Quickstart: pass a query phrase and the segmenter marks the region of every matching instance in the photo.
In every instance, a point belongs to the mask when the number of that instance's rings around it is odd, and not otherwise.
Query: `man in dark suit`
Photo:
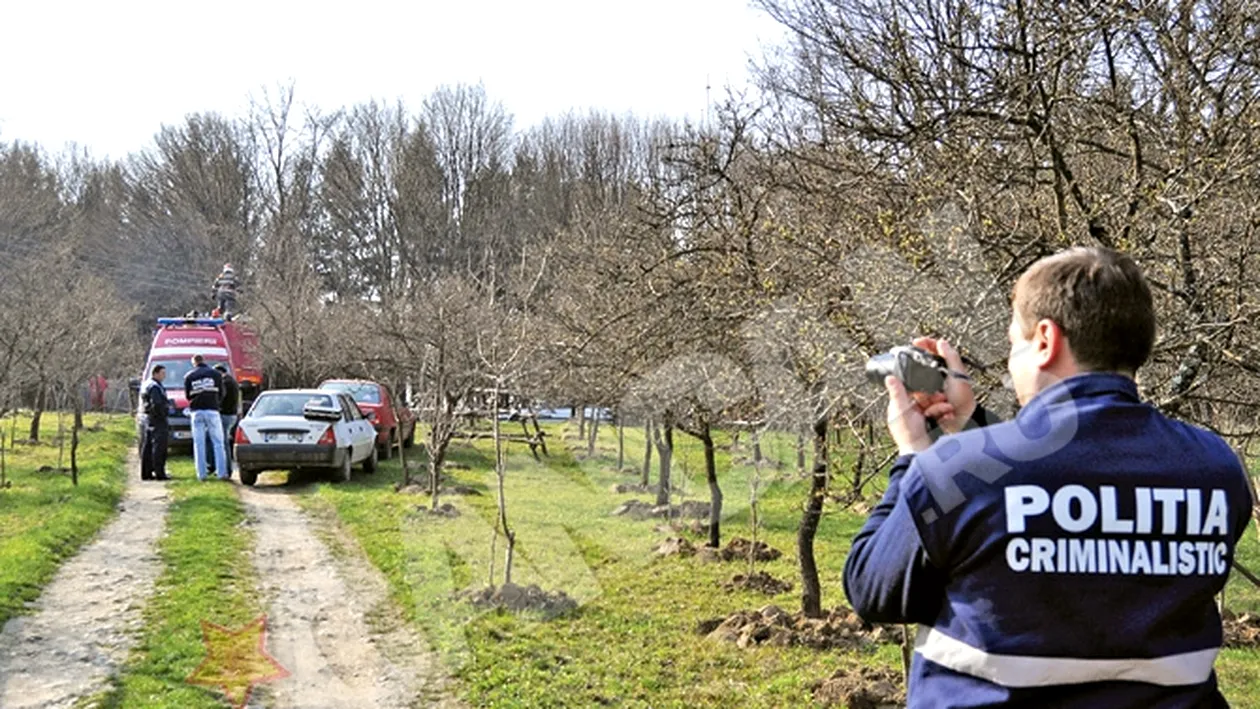
[[[141,386],[140,397],[140,409],[138,420],[140,435],[141,475],[142,480],[169,480],[165,468],[167,453],[169,429],[168,425],[169,403],[163,383],[166,375],[165,367],[159,364],[152,367],[150,378]]]

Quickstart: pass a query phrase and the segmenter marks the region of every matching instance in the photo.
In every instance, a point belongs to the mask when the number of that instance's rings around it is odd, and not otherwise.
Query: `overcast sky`
[[[329,109],[375,98],[401,101],[415,109],[433,88],[444,83],[483,83],[492,98],[502,101],[521,127],[572,109],[596,108],[655,116],[700,117],[706,104],[706,81],[717,99],[726,85],[745,86],[748,56],[760,56],[760,45],[780,42],[779,26],[744,0],[420,0],[405,2],[366,0],[333,4],[269,0],[200,2],[173,0],[98,0],[93,2],[17,1],[0,4],[0,25],[6,29],[0,47],[0,141],[32,141],[54,151],[73,141],[97,156],[118,157],[145,147],[162,124],[178,123],[187,113],[209,111],[242,116],[250,96],[281,83],[295,82],[299,101]]]

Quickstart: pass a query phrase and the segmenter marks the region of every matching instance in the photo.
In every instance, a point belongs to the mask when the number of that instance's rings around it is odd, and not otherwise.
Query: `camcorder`
[[[899,379],[908,391],[931,394],[943,391],[946,380],[951,375],[957,376],[961,374],[951,372],[943,358],[919,347],[911,346],[896,346],[889,351],[871,357],[866,364],[866,375],[871,382],[882,384],[889,375]]]

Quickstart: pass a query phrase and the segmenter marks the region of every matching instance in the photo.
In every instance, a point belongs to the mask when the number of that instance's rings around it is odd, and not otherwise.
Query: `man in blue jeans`
[[[199,354],[192,358],[193,369],[185,376],[184,387],[189,404],[195,463],[198,480],[207,480],[207,453],[205,449],[207,436],[213,449],[215,466],[219,479],[226,480],[230,477],[226,454],[223,428],[220,412],[223,388],[222,376],[205,363],[204,357]]]

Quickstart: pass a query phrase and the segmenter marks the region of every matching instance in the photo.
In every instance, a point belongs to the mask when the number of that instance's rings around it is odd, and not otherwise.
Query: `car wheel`
[[[414,446],[415,438],[415,426],[413,425],[406,438],[403,442],[403,447],[410,449]]]
[[[377,471],[378,463],[378,454],[377,449],[373,447],[369,456],[363,463],[363,471],[368,474],[372,474]]]
[[[398,431],[396,427],[391,429],[388,438],[386,445],[380,448],[380,460],[390,460],[392,457],[393,449],[396,444]]]
[[[245,468],[240,468],[239,471],[241,483],[247,486],[254,486],[257,480],[259,472],[256,470]]]
[[[337,470],[336,479],[339,482],[350,482],[352,474],[352,449],[347,448],[344,453],[343,461],[341,465]]]

